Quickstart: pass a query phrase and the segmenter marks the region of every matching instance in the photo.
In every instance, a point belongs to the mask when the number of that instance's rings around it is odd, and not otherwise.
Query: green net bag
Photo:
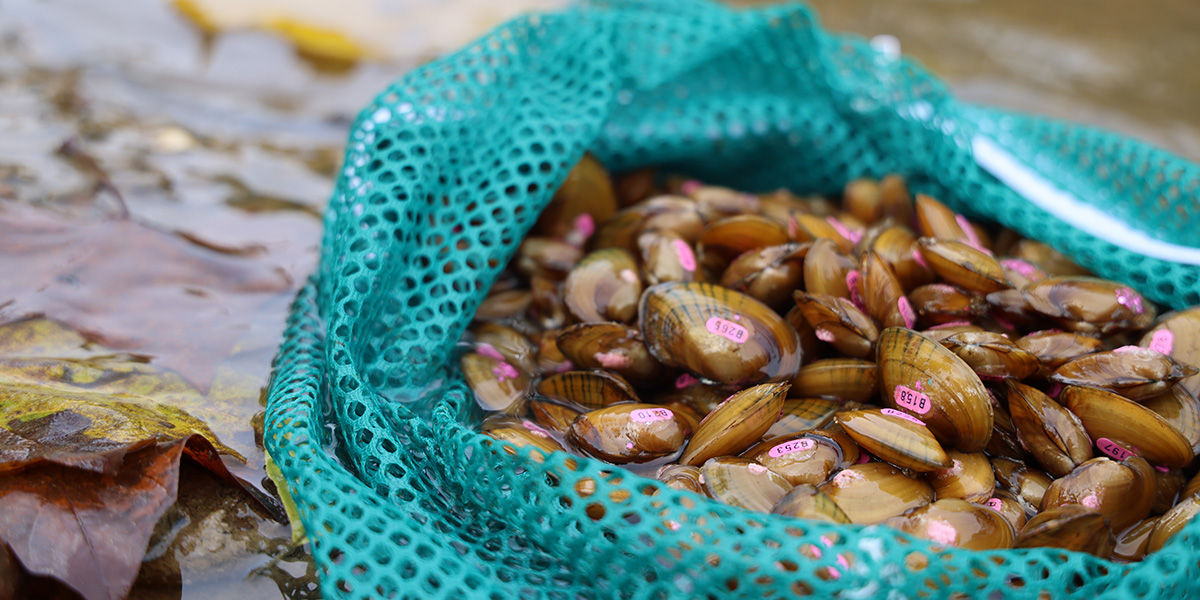
[[[1127,282],[1157,301],[1175,307],[1200,303],[1200,282],[1193,240],[1200,173],[1196,166],[1137,141],[1084,127],[964,105],[920,67],[819,28],[811,12],[797,5],[738,12],[705,2],[604,2],[512,21],[462,51],[417,69],[380,94],[357,119],[328,213],[320,268],[295,301],[268,398],[266,445],[291,487],[329,598],[566,598],[825,597],[1099,597],[1181,596],[1199,590],[1200,523],[1191,523],[1163,549],[1135,565],[1050,549],[979,552],[942,548],[883,527],[834,526],[752,513],[675,491],[591,460],[554,454],[543,462],[506,454],[474,431],[475,404],[457,369],[454,346],[483,296],[570,168],[589,150],[614,171],[651,165],[750,191],[789,187],[798,192],[836,192],[849,179],[902,172],[913,187],[976,217],[992,219],[1061,250],[1102,276]]]

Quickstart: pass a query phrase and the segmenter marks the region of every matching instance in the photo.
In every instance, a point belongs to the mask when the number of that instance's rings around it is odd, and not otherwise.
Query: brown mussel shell
[[[1132,288],[1118,283],[1089,277],[1052,277],[1028,286],[1021,291],[1032,309],[1055,320],[1064,328],[1077,332],[1107,334],[1119,331],[1144,328],[1153,322],[1156,312],[1153,305]]]
[[[698,252],[701,264],[715,273],[721,273],[738,256],[746,252],[769,246],[776,246],[789,242],[787,231],[776,221],[754,214],[742,214],[722,219],[707,226],[701,235],[698,246]]]
[[[946,348],[914,331],[902,328],[887,328],[879,337],[877,360],[880,369],[882,401],[887,406],[906,411],[924,422],[937,439],[945,446],[968,452],[980,451],[987,445],[993,429],[994,417],[989,394],[979,378],[969,366]]]
[[[602,322],[607,321],[630,322],[637,313],[637,304],[642,288],[634,255],[625,250],[616,247],[593,251],[583,258],[567,277],[562,288],[563,297],[568,310],[582,322]]]
[[[997,259],[966,243],[948,240],[931,238],[919,238],[918,243],[922,255],[932,270],[948,283],[972,292],[987,294],[1011,287]]]
[[[778,417],[790,384],[784,383],[772,383],[755,386],[735,393],[718,406],[701,421],[679,463],[696,466],[701,465],[710,458],[737,454],[759,441]]]
[[[784,403],[779,419],[771,426],[766,435],[770,437],[774,437],[803,432],[823,427],[832,422],[835,415],[838,411],[843,409],[843,403],[837,400],[825,398],[788,398]]]
[[[1115,445],[1129,450],[1136,449],[1136,453],[1152,463],[1169,467],[1185,467],[1194,457],[1189,441],[1159,415],[1140,405],[1111,392],[1095,388],[1069,386],[1060,394],[1060,399],[1072,413],[1079,417],[1089,435],[1102,451]],[[1120,450],[1109,450],[1121,454]]]
[[[984,506],[952,498],[946,498],[915,509],[902,516],[889,519],[885,523],[896,529],[939,544],[976,550],[1000,549],[1012,547],[1017,534],[1011,524],[997,512]]]
[[[673,281],[692,281],[697,279],[698,265],[695,253],[687,240],[673,233],[660,231],[649,231],[640,235],[637,241],[641,257],[643,270],[647,283],[651,285]]]
[[[538,425],[561,436],[566,434],[571,425],[581,412],[573,408],[541,400],[532,400],[527,403],[531,414]]]
[[[865,358],[872,355],[878,335],[878,330],[873,321],[846,298],[796,291],[794,296],[802,314],[813,329],[818,339],[832,345],[839,351],[852,357]]]
[[[844,452],[836,440],[814,433],[802,433],[766,439],[742,453],[742,457],[752,459],[780,474],[793,485],[808,484],[816,485],[825,481],[834,470],[842,466],[844,462]]]
[[[1007,378],[1024,379],[1038,372],[1040,364],[1036,357],[1022,349],[1001,333],[984,331],[982,332],[960,332],[939,341],[972,368],[981,378],[994,379],[1002,379]]]
[[[802,284],[804,258],[809,248],[806,244],[789,243],[776,246],[771,246],[747,252],[735,258],[725,270],[720,281],[721,285],[746,294],[777,310],[786,308],[791,300],[791,292]]]
[[[826,239],[819,239],[811,243],[802,266],[804,289],[813,294],[823,294],[839,297],[850,297],[848,282],[850,273],[857,269],[856,261],[845,255],[836,242]]]
[[[1200,401],[1188,391],[1184,384],[1180,382],[1171,387],[1167,392],[1141,401],[1142,405],[1158,414],[1189,441],[1192,447],[1193,453],[1200,452]]]
[[[691,432],[687,425],[676,417],[672,410],[657,405],[629,403],[598,409],[579,415],[571,425],[567,437],[571,444],[587,455],[600,458],[614,464],[639,463],[650,461],[677,453],[684,444]]]
[[[1142,520],[1127,528],[1117,535],[1116,543],[1112,555],[1112,560],[1129,562],[1141,560],[1146,554],[1150,537],[1161,518],[1156,516]]]
[[[1106,457],[1093,458],[1081,464],[1070,473],[1052,482],[1044,494],[1041,510],[1068,504],[1079,504],[1103,514],[1108,520],[1114,531],[1121,531],[1149,514],[1155,498],[1155,472],[1144,459],[1135,456],[1118,463]]]
[[[543,462],[547,453],[558,451],[565,451],[564,447],[552,437],[550,433],[531,421],[520,420],[506,415],[485,419],[482,428],[483,434],[497,440],[508,442],[519,448],[531,448],[530,457],[537,462]],[[507,454],[516,455],[516,450],[507,447],[503,449]]]
[[[651,356],[638,329],[619,323],[582,323],[564,329],[556,338],[557,345],[563,355],[581,369],[609,369],[634,383],[655,383],[662,377],[665,371],[662,365]]]
[[[504,360],[526,374],[534,374],[538,373],[537,356],[537,348],[528,337],[512,327],[492,322],[484,322],[476,325],[472,328],[477,353],[494,358]]]
[[[933,500],[933,490],[926,482],[909,477],[893,466],[883,462],[870,462],[851,466],[837,473],[817,489],[832,497],[854,524],[876,524],[915,508],[926,505]]]
[[[862,448],[880,459],[900,467],[919,472],[933,471],[951,466],[950,460],[938,442],[923,423],[906,413],[892,409],[874,409],[842,412],[836,418],[843,428]]]
[[[874,398],[878,391],[878,370],[874,362],[860,359],[835,358],[815,361],[803,366],[792,380],[791,393],[808,397],[831,397],[849,401],[866,402]]]
[[[640,303],[640,327],[649,352],[663,364],[684,368],[708,379],[730,384],[790,380],[799,369],[802,360],[797,333],[777,313],[757,300],[729,289],[704,283],[684,283],[675,282],[656,285],[647,289]]]
[[[769,513],[776,504],[792,489],[792,485],[781,476],[753,460],[725,456],[707,460],[701,468],[701,480],[708,495],[719,502],[753,511]]]
[[[1146,549],[1147,553],[1154,552],[1162,548],[1172,536],[1177,533],[1200,512],[1200,495],[1192,495],[1185,498],[1160,517],[1148,540]]]
[[[1020,462],[1000,457],[993,457],[991,460],[997,484],[1002,489],[1010,491],[1034,508],[1041,506],[1043,498],[1047,489],[1053,480],[1050,476],[1039,470]]]
[[[656,479],[662,482],[668,487],[679,490],[689,491],[701,495],[706,495],[700,480],[700,469],[694,466],[673,464],[661,466],[655,475]]]
[[[954,286],[942,283],[932,283],[917,287],[910,292],[908,297],[913,308],[916,312],[918,325],[927,326],[948,323],[966,323],[987,312],[987,305],[980,296],[972,294]]]
[[[951,462],[949,467],[928,472],[925,477],[934,490],[938,499],[949,498],[958,498],[969,502],[982,503],[992,497],[995,491],[995,478],[991,463],[982,452],[968,453],[951,450],[945,453]]]
[[[573,239],[571,234],[580,235],[580,230],[588,231],[590,227],[581,224],[581,219],[592,224],[603,223],[614,215],[617,209],[617,199],[610,177],[602,164],[590,154],[586,154],[572,169],[541,214],[532,231],[537,235],[555,238],[566,238],[581,245],[586,239]]]
[[[1164,315],[1157,324],[1143,335],[1138,345],[1161,352],[1186,365],[1200,366],[1200,306]],[[1200,374],[1183,379],[1183,384],[1193,397],[1200,397]]]
[[[850,524],[850,519],[832,498],[817,489],[815,485],[809,484],[801,484],[796,486],[785,495],[771,510],[773,514],[833,523]]]
[[[869,249],[880,256],[890,267],[906,292],[933,281],[934,275],[925,262],[916,243],[917,238],[908,228],[901,226],[892,226],[879,233],[872,242]]]
[[[523,401],[529,391],[530,377],[505,361],[475,353],[463,354],[460,362],[464,377],[474,393],[475,398],[479,405],[486,410],[496,412],[507,412],[515,414],[523,410]]]
[[[538,393],[557,402],[573,404],[586,409],[597,409],[625,402],[640,402],[635,389],[622,377],[612,372],[601,370],[589,371],[570,371],[549,376],[539,382],[536,389]]]
[[[1111,351],[1094,353],[1071,360],[1056,369],[1049,379],[1065,385],[1074,385],[1104,388],[1135,400],[1140,400],[1164,393],[1174,382],[1196,373],[1196,368],[1175,362],[1168,356],[1153,350],[1132,346],[1126,346]]]
[[[926,237],[968,243],[971,239],[961,226],[967,221],[948,207],[931,197],[923,194],[916,194],[915,209],[920,232]]]
[[[1098,338],[1082,334],[1057,330],[1044,330],[1031,333],[1018,339],[1016,343],[1019,347],[1037,357],[1042,367],[1040,374],[1047,377],[1053,370],[1073,359],[1102,350],[1104,346],[1102,341]]]
[[[1036,388],[1010,380],[1008,384],[1008,406],[1022,446],[1031,453],[1048,472],[1058,477],[1068,474],[1078,465],[1093,457],[1092,441],[1082,423],[1076,415],[1052,400]]]
[[[1111,527],[1103,515],[1079,504],[1069,504],[1042,511],[1028,521],[1019,534],[1015,544],[1016,548],[1051,547],[1089,553],[1102,558],[1108,558],[1115,545],[1115,538]]]

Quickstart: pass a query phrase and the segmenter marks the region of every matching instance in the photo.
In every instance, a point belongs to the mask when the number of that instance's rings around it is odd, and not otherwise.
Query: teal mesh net
[[[1182,596],[1199,590],[1200,523],[1191,523],[1164,548],[1139,564],[1118,564],[1081,554],[1048,549],[981,552],[942,548],[883,527],[834,526],[747,512],[680,492],[588,459],[554,455],[539,464],[523,451],[512,457],[474,431],[475,405],[457,370],[453,349],[479,303],[569,169],[589,150],[614,171],[649,165],[750,191],[789,187],[798,192],[837,192],[848,179],[902,172],[913,187],[973,216],[990,219],[1054,246],[1102,276],[1125,281],[1156,301],[1175,307],[1200,303],[1198,267],[1143,256],[1089,235],[1028,202],[977,164],[971,142],[982,134],[1059,187],[1164,241],[1187,244],[1197,226],[1198,167],[1141,142],[1084,127],[964,105],[917,65],[874,52],[863,41],[824,32],[807,9],[795,5],[740,12],[707,3],[667,0],[641,3],[607,2],[511,21],[465,49],[413,71],[378,96],[361,114],[352,131],[341,175],[328,209],[320,268],[295,302],[270,390],[266,443],[293,490],[328,597],[767,598],[809,593],[822,597],[1015,597]]]

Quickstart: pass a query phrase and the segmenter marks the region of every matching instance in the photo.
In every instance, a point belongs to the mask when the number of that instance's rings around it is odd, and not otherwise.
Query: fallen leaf
[[[236,256],[203,248],[181,237],[129,220],[97,220],[73,219],[15,203],[0,203],[0,318],[1,322],[48,314],[91,340],[114,350],[153,358],[154,364],[183,376],[201,392],[206,391],[218,364],[228,356],[234,343],[260,318],[259,307],[287,294],[294,284],[283,270],[251,257]]]
[[[64,582],[89,600],[117,600],[125,596],[138,572],[149,538],[158,519],[176,499],[179,462],[188,442],[181,439],[170,443],[156,445],[128,455],[117,472],[111,474],[91,472],[53,464],[42,464],[19,473],[0,475],[0,537],[6,541],[25,569],[34,574],[51,576]]]

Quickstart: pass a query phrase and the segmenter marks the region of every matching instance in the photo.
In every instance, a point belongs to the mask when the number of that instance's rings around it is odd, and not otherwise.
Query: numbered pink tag
[[[1136,292],[1129,288],[1120,288],[1116,293],[1116,301],[1120,304],[1130,309],[1135,314],[1142,314],[1145,309],[1141,296]]]
[[[1002,510],[1003,506],[1003,502],[1001,499],[993,497],[985,502],[986,506],[998,512]]]
[[[897,301],[897,306],[900,313],[905,322],[905,326],[910,329],[914,327],[916,320],[916,314],[910,302],[907,297],[901,296]]]
[[[694,253],[691,247],[685,240],[679,239],[674,239],[672,243],[679,261],[682,268],[690,272],[696,270],[696,261]]]
[[[1117,460],[1122,461],[1132,456],[1136,456],[1136,453],[1118,444],[1107,438],[1102,438],[1096,439],[1096,445],[1099,450],[1110,457]]]
[[[780,444],[772,448],[768,453],[770,457],[775,458],[801,451],[812,449],[816,447],[816,442],[809,438],[801,438]]]
[[[693,384],[698,383],[699,380],[690,374],[684,373],[677,378],[675,382],[675,387],[678,389],[682,389],[688,387]]]
[[[746,328],[732,321],[713,316],[706,321],[705,327],[709,332],[722,337],[739,344],[744,343],[748,338],[748,332]],[[735,319],[740,318],[735,315]]]
[[[925,427],[926,423],[904,412],[888,408],[884,408],[881,412],[886,415],[900,418]]]
[[[1173,352],[1174,333],[1168,329],[1164,328],[1156,331],[1152,334],[1151,340],[1149,346],[1150,349],[1165,355],[1169,355]]]
[[[898,385],[894,390],[894,401],[900,406],[914,411],[920,414],[926,414],[932,407],[932,402],[929,397],[925,394],[902,385]]]
[[[674,415],[670,409],[662,408],[651,408],[649,409],[638,409],[631,411],[630,418],[635,422],[643,423],[668,420],[672,419]]]

